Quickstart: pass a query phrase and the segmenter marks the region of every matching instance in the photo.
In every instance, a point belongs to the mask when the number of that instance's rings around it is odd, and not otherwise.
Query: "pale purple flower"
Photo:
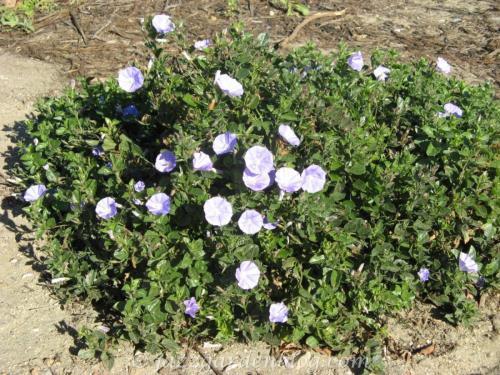
[[[459,118],[461,118],[463,114],[463,112],[461,108],[456,105],[452,103],[446,103],[444,106],[445,113],[449,115],[453,115]]]
[[[135,191],[138,192],[142,192],[145,188],[145,184],[142,180],[135,183],[134,188]]]
[[[363,59],[362,52],[358,51],[350,55],[350,56],[347,61],[348,65],[354,70],[358,72],[362,70],[364,64]]]
[[[96,214],[100,217],[104,219],[109,219],[113,217],[117,214],[117,208],[116,203],[114,199],[110,197],[108,197],[101,199],[97,204],[95,210]]]
[[[152,20],[152,24],[156,31],[163,34],[171,32],[175,29],[175,24],[172,22],[171,17],[164,14],[159,14],[161,15],[155,15]]]
[[[203,50],[209,47],[212,43],[210,39],[206,39],[204,40],[196,41],[194,44],[194,48],[198,50]]]
[[[105,165],[106,168],[112,169],[113,166],[112,162],[107,162]]]
[[[301,142],[291,127],[285,124],[281,124],[278,129],[278,131],[281,137],[287,142],[293,146],[299,146]]]
[[[246,234],[253,235],[260,231],[263,225],[263,218],[261,214],[255,210],[251,209],[244,211],[241,215],[238,221],[238,225],[242,232]]]
[[[469,254],[461,252],[459,258],[459,267],[461,271],[469,273],[473,273],[478,272],[479,269],[478,265],[472,258]]]
[[[252,173],[248,168],[245,168],[243,175],[243,181],[245,185],[250,189],[254,191],[260,191],[265,189],[271,185],[274,181],[274,171],[268,172],[270,173],[256,174]]]
[[[449,63],[444,59],[440,57],[438,57],[436,63],[436,69],[440,72],[445,74],[449,74],[451,71],[451,67]]]
[[[273,155],[266,147],[260,146],[254,146],[247,150],[244,156],[246,167],[251,173],[257,174],[261,174],[268,173],[274,170],[273,161]]]
[[[144,82],[144,78],[140,70],[135,67],[128,67],[119,71],[118,80],[120,88],[127,92],[131,93],[136,91],[142,87]]]
[[[318,192],[322,190],[326,181],[326,174],[324,170],[319,166],[314,164],[304,169],[301,175],[302,183],[302,189],[307,192],[314,193]]]
[[[43,196],[46,193],[47,189],[44,184],[36,184],[38,185],[33,185],[29,187],[26,191],[24,195],[24,200],[28,202],[33,202],[37,200]]]
[[[48,171],[50,167],[48,163],[46,163],[42,168],[46,171]]]
[[[164,173],[167,172],[171,172],[176,166],[176,159],[175,155],[171,151],[167,150],[162,152],[157,156],[155,163],[155,168],[159,171]]]
[[[142,205],[142,201],[139,199],[135,198],[134,200],[133,198],[133,203],[137,205]]]
[[[104,155],[104,151],[101,145],[99,145],[92,149],[92,155],[98,157]]]
[[[225,94],[231,97],[239,97],[243,95],[244,91],[242,85],[238,81],[226,74],[220,74],[220,69],[216,73],[214,82],[221,90]]]
[[[300,174],[295,170],[291,168],[286,167],[282,167],[276,171],[276,182],[281,190],[281,191],[291,193],[298,191],[302,186],[302,179]]]
[[[288,318],[288,314],[289,310],[283,302],[279,302],[281,303],[275,303],[271,304],[269,311],[269,318],[270,322],[275,323],[284,323],[286,322]]]
[[[200,308],[196,301],[195,297],[191,297],[190,299],[186,300],[183,302],[186,308],[185,310],[185,314],[190,316],[193,318],[195,318],[195,314],[199,311]]]
[[[380,81],[384,81],[387,79],[387,75],[390,73],[390,69],[387,68],[381,65],[380,64],[373,72],[373,73],[376,79]]]
[[[238,286],[243,289],[248,290],[253,288],[257,286],[259,280],[260,274],[259,268],[254,262],[250,261],[243,261],[237,270],[235,275],[238,282]]]
[[[38,138],[34,138],[33,141],[33,143],[36,147],[39,143],[39,142]]]
[[[220,197],[214,197],[207,200],[204,205],[204,211],[206,220],[211,224],[217,226],[222,226],[227,225],[230,221],[233,213],[231,204],[224,198]]]
[[[263,223],[263,227],[267,230],[273,230],[277,228],[277,222],[270,222],[267,217],[265,217]]]
[[[237,141],[237,136],[230,132],[226,132],[219,135],[215,138],[212,146],[214,151],[218,155],[223,155],[221,154],[231,153],[234,149],[236,145]]]
[[[213,164],[210,158],[210,156],[205,153],[200,151],[201,152],[195,152],[193,155],[193,160],[192,164],[194,170],[203,171],[211,171],[215,168],[213,168]]]
[[[164,193],[156,193],[149,198],[146,203],[146,206],[149,212],[155,215],[167,215],[170,210],[170,200],[169,196]]]
[[[428,281],[430,274],[430,273],[429,269],[423,267],[419,270],[418,274],[420,281],[424,282]]]

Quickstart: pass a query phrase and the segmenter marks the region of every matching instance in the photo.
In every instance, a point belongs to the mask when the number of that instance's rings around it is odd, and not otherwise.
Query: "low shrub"
[[[25,210],[45,244],[45,263],[59,297],[91,301],[109,332],[83,331],[90,347],[83,353],[109,360],[108,343],[123,338],[151,352],[176,349],[179,344],[202,340],[264,340],[272,345],[293,341],[342,353],[365,351],[366,355],[377,355],[386,314],[411,307],[415,298],[431,302],[449,322],[469,321],[476,310],[476,299],[484,288],[498,288],[499,146],[499,106],[489,85],[471,86],[446,74],[448,66],[440,60],[437,67],[424,60],[411,64],[398,62],[395,53],[379,51],[365,62],[361,53],[351,54],[345,46],[327,56],[309,44],[282,56],[269,46],[266,34],[253,37],[236,25],[229,31],[193,47],[183,36],[182,27],[155,17],[147,42],[153,56],[148,68],[120,70],[120,78],[92,84],[82,80],[80,89],[68,89],[62,96],[41,101],[36,118],[27,122],[27,137],[21,144],[21,163],[16,172],[27,190]],[[179,49],[170,55],[162,49],[164,37]]]

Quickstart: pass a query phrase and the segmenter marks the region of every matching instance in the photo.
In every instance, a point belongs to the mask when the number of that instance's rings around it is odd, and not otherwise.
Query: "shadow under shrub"
[[[46,265],[54,278],[68,278],[56,291],[62,297],[91,301],[111,330],[106,338],[101,332],[92,341],[104,352],[105,342],[115,338],[127,339],[150,351],[173,349],[180,343],[193,340],[242,338],[276,343],[294,341],[347,353],[364,348],[376,354],[385,315],[410,306],[416,297],[436,304],[450,322],[467,321],[474,315],[476,299],[483,288],[498,288],[499,146],[499,108],[488,85],[474,87],[436,72],[424,59],[413,64],[400,64],[393,53],[376,52],[360,73],[347,66],[348,51],[342,46],[339,52],[326,57],[310,45],[281,56],[268,46],[265,35],[255,38],[235,29],[215,39],[214,45],[201,52],[192,50],[179,32],[168,37],[179,45],[179,54],[166,55],[152,37],[147,41],[155,57],[141,90],[126,94],[113,79],[101,84],[82,83],[82,87],[38,104],[38,116],[27,124],[29,137],[22,145],[21,165],[16,172],[25,185],[44,183],[49,192],[24,209],[46,241]],[[297,192],[280,198],[276,184],[261,192],[253,192],[242,183],[243,154],[253,145],[264,145],[273,153],[275,168],[289,166],[299,171],[315,163],[327,172],[326,184],[320,193]],[[230,224],[215,228],[204,219],[203,204],[211,197],[224,196],[234,207]],[[236,223],[244,209],[256,209],[279,227],[246,236]],[[238,287],[234,270],[245,260],[254,261],[262,272],[257,287],[248,291]],[[232,76],[244,85],[242,98],[227,97],[213,84],[217,69]],[[171,197],[171,210],[165,217],[149,214],[143,202],[159,191]],[[228,131],[237,135],[236,152],[216,157],[211,147],[215,136]],[[113,197],[119,205],[117,215],[106,221],[95,216],[96,203],[104,197]],[[177,166],[171,173],[159,173],[154,166],[156,156],[166,148],[176,154]],[[219,173],[194,171],[192,165],[193,153],[200,150],[210,155]],[[281,301],[290,309],[287,323],[269,323],[269,305]],[[291,124],[302,143],[293,148],[278,137],[278,125]],[[458,253],[469,253],[481,267],[478,274],[459,271]],[[437,116],[450,101],[464,110],[462,118]],[[201,308],[194,319],[185,314],[183,301],[193,296]],[[391,69],[387,81],[377,81],[370,72],[380,63]],[[123,108],[133,103],[139,115],[123,117]],[[430,279],[423,283],[416,274],[423,267],[430,269]],[[147,189],[136,193],[133,185],[142,179]],[[100,145],[103,154],[96,156],[91,151]],[[485,281],[480,289],[477,285],[479,274]]]

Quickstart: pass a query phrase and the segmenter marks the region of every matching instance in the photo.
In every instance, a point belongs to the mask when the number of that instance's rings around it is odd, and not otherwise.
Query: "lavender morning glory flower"
[[[459,118],[461,118],[463,114],[463,112],[461,108],[452,103],[446,103],[444,106],[445,113],[449,115],[453,115]]]
[[[97,204],[95,210],[96,214],[103,219],[109,219],[113,217],[117,214],[117,208],[116,203],[114,199],[110,197],[108,197],[101,199]]]
[[[26,191],[24,195],[24,200],[28,202],[33,202],[37,200],[43,196],[46,193],[47,189],[44,184],[36,184],[38,185],[33,185],[29,187]]]
[[[272,223],[272,222],[269,221],[267,217],[265,217],[263,223],[263,227],[267,230],[273,230],[277,228],[277,222]]]
[[[243,261],[237,270],[235,275],[238,282],[238,286],[243,289],[248,290],[253,288],[257,286],[260,275],[259,269],[255,263],[251,261]]]
[[[445,74],[449,74],[451,71],[451,67],[449,63],[444,59],[440,57],[438,57],[436,63],[436,69],[440,72]]]
[[[226,132],[219,135],[215,138],[212,146],[214,151],[218,155],[223,155],[221,154],[231,153],[234,149],[236,145],[237,141],[237,136],[230,132]]]
[[[278,129],[278,131],[281,137],[287,142],[293,146],[299,146],[301,142],[291,127],[285,124],[281,124]]]
[[[478,265],[472,258],[469,254],[461,252],[459,258],[459,267],[461,271],[469,273],[473,273],[478,272],[479,269]]]
[[[152,24],[156,31],[159,33],[163,34],[171,32],[175,29],[175,24],[171,21],[171,17],[164,14],[159,14],[161,15],[155,15],[152,20]]]
[[[254,146],[247,150],[244,156],[246,167],[251,173],[258,174],[262,174],[271,172],[274,168],[273,163],[273,155],[266,147],[260,146]]]
[[[485,287],[486,281],[485,277],[484,276],[480,276],[476,282],[475,284],[477,288],[481,289]]]
[[[183,302],[186,308],[185,310],[185,314],[190,316],[193,318],[195,318],[195,314],[199,311],[200,308],[196,301],[195,297],[191,297],[190,299],[186,300]]]
[[[50,167],[48,163],[46,163],[42,168],[46,171],[48,171]]]
[[[137,118],[140,114],[138,110],[135,105],[132,104],[127,106],[122,110],[122,116],[126,118],[129,117]]]
[[[119,71],[118,80],[120,88],[127,92],[131,93],[136,91],[141,88],[144,82],[144,78],[140,70],[135,67],[128,67]]]
[[[145,188],[145,183],[141,180],[136,183],[135,182],[134,189],[137,192],[142,192]]]
[[[285,167],[281,167],[283,168],[278,169],[276,173],[276,182],[282,191],[290,193],[298,191],[302,186],[302,179],[300,174],[295,170],[291,168]]]
[[[244,91],[242,85],[238,81],[226,74],[220,74],[220,69],[216,73],[214,82],[221,90],[225,94],[231,97],[239,97],[243,95]]]
[[[380,64],[373,72],[373,73],[376,79],[380,81],[384,81],[387,79],[387,75],[390,73],[390,69],[387,68],[381,65]]]
[[[204,211],[206,220],[211,224],[217,226],[222,226],[227,225],[230,221],[233,213],[231,204],[225,199],[221,197],[214,197],[207,200],[204,205]]]
[[[364,64],[363,59],[362,52],[358,51],[350,55],[350,56],[347,61],[348,65],[354,70],[358,72],[362,70]]]
[[[241,230],[246,234],[250,235],[255,234],[260,231],[263,225],[263,219],[261,214],[255,210],[251,209],[249,210],[245,210],[241,215],[238,221],[238,225]]]
[[[326,181],[326,174],[324,170],[320,166],[316,165],[312,165],[303,170],[301,175],[302,183],[302,189],[307,192],[314,193],[318,192],[322,190]]]
[[[169,196],[164,193],[156,193],[149,198],[146,203],[146,206],[149,212],[155,215],[167,215],[170,210],[170,200]]]
[[[288,309],[284,303],[280,302],[281,303],[275,303],[271,304],[269,311],[269,320],[273,323],[284,323],[287,321],[288,317]]]
[[[155,168],[159,171],[163,173],[167,172],[171,172],[176,166],[176,157],[171,151],[167,150],[162,152],[157,156],[155,163]]]
[[[113,166],[112,162],[107,162],[105,165],[106,168],[112,169],[112,165]]]
[[[195,152],[193,155],[193,160],[192,164],[194,170],[205,171],[210,171],[214,170],[212,160],[211,162],[210,156],[202,152]]]
[[[254,191],[260,191],[265,189],[271,185],[274,181],[274,171],[268,172],[270,173],[256,174],[252,173],[248,168],[245,168],[243,175],[243,181],[245,185],[250,189]]]
[[[430,273],[429,269],[423,267],[419,270],[418,274],[420,281],[424,282],[428,281],[430,274]]]
[[[104,155],[104,151],[101,145],[99,145],[92,149],[92,155],[98,157]]]
[[[38,138],[34,138],[33,141],[32,141],[35,146],[36,146],[40,143],[39,142]]]
[[[196,41],[194,44],[194,48],[198,50],[203,50],[209,47],[212,43],[210,39],[206,39],[204,40]]]

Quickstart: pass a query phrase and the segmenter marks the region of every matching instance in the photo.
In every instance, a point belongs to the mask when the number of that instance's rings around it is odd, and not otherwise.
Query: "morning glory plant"
[[[218,135],[214,140],[212,147],[214,151],[217,155],[221,155],[233,152],[237,144],[237,136],[230,132],[226,132]]]
[[[301,189],[303,185],[303,181],[300,173],[292,168],[286,167],[281,167],[276,172],[276,182],[280,189],[284,192],[288,193],[292,193],[297,191]],[[307,179],[308,185],[314,185],[314,191],[317,187],[317,181],[311,182],[312,178],[305,176],[309,178]]]
[[[41,198],[47,191],[47,189],[45,185],[41,184],[36,184],[38,185],[33,185],[28,188],[24,194],[24,200],[28,202],[33,202]]]
[[[251,210],[245,210],[241,215],[238,221],[238,225],[242,232],[246,234],[251,234],[249,235],[255,234],[261,230],[263,226],[263,217],[258,211],[250,209]]]
[[[156,170],[163,173],[167,173],[172,171],[176,166],[176,159],[175,154],[168,150],[166,150],[157,155],[155,162],[155,166]]]
[[[286,305],[282,302],[278,303],[274,303],[270,305],[269,312],[269,318],[270,322],[275,323],[283,323],[287,322],[288,318],[288,313],[289,311]]]
[[[350,68],[358,72],[362,70],[364,65],[364,62],[362,54],[360,51],[358,51],[351,54],[347,60],[347,62]]]
[[[248,290],[255,288],[258,284],[260,277],[260,271],[257,265],[254,262],[246,260],[248,261],[243,261],[237,269],[235,275],[238,285],[241,289]]]
[[[170,197],[164,193],[156,193],[149,198],[146,202],[146,206],[149,212],[155,215],[167,215],[170,211]]]
[[[171,19],[171,17],[167,15],[163,14],[158,14],[160,15],[155,15],[152,20],[152,25],[158,34],[163,34],[169,33],[175,30],[175,25]]]
[[[225,95],[232,97],[240,97],[243,95],[244,91],[242,84],[235,79],[230,76],[226,74],[221,74],[220,70],[217,70],[215,77],[214,82]]]
[[[214,197],[209,199],[205,202],[203,207],[205,218],[207,222],[215,226],[223,226],[229,224],[233,214],[232,206],[225,198],[221,197]]]
[[[274,157],[272,153],[264,146],[253,146],[247,150],[244,156],[244,159],[247,170],[252,173],[260,175],[262,174],[269,173],[274,170],[274,164],[273,166]]]
[[[138,90],[143,86],[144,82],[144,78],[141,71],[135,67],[126,67],[128,68],[120,69],[118,77],[118,81],[120,88],[127,92],[132,93]]]
[[[451,66],[444,58],[440,57],[438,57],[436,61],[436,70],[444,74],[448,74],[451,73]]]
[[[107,197],[102,199],[96,204],[95,211],[97,215],[101,218],[106,220],[111,218],[114,217],[117,213],[117,206],[116,202],[113,198],[109,197]]]
[[[473,86],[451,77],[443,61],[401,62],[396,52],[376,51],[366,56],[344,44],[327,55],[311,45],[277,53],[264,34],[256,37],[233,26],[207,40],[190,39],[189,22],[178,22],[168,15],[158,15],[145,22],[149,52],[105,82],[84,81],[59,96],[40,101],[37,114],[26,121],[26,135],[19,140],[19,161],[11,166],[14,193],[33,226],[44,252],[43,265],[49,279],[66,280],[50,290],[63,300],[87,301],[108,331],[82,329],[83,354],[111,362],[113,343],[126,340],[146,351],[165,352],[204,341],[262,340],[271,346],[292,344],[350,352],[369,359],[367,370],[378,374],[385,330],[384,317],[412,307],[415,301],[432,302],[439,315],[451,323],[472,322],[482,296],[499,287],[498,253],[500,218],[497,189],[498,129],[500,107],[489,84]]]

